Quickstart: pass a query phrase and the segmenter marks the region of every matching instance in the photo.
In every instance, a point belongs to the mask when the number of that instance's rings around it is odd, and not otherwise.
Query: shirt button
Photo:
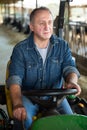
[[[31,68],[31,65],[29,65],[29,68]]]
[[[40,83],[42,80],[43,79],[40,79]]]
[[[40,68],[40,72],[42,69],[43,68]]]

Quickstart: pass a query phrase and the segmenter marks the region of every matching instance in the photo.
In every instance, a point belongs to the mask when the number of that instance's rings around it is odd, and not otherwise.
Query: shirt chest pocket
[[[59,76],[60,78],[60,76],[62,72],[62,59],[58,59],[57,57],[52,57],[54,58],[50,58],[50,63],[49,64],[50,70],[50,74],[52,78],[52,79],[56,80]]]
[[[30,84],[32,83],[32,85],[35,81],[36,83],[37,77],[38,66],[37,63],[31,62],[27,62],[26,64],[25,73],[25,77],[26,81]]]

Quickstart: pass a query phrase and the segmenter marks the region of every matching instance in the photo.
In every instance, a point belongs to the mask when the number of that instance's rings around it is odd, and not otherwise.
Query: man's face
[[[34,33],[34,35],[35,37],[40,39],[41,40],[46,40],[50,38],[53,32],[53,22],[52,15],[48,12],[50,11],[44,10],[40,11],[39,10],[35,16],[34,15],[34,20],[31,24],[30,22],[30,28]]]

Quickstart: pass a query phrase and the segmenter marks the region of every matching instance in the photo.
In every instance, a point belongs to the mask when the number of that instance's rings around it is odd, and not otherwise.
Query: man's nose
[[[46,30],[49,29],[50,26],[49,23],[45,23],[45,28]]]

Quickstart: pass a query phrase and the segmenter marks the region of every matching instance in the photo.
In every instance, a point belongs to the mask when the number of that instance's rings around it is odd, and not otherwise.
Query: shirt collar
[[[28,49],[32,49],[36,47],[36,46],[34,42],[34,36],[33,32],[31,32],[28,38],[29,42],[28,40]],[[51,44],[54,45],[52,44],[58,43],[58,37],[56,35],[52,35],[50,39],[50,44]]]

